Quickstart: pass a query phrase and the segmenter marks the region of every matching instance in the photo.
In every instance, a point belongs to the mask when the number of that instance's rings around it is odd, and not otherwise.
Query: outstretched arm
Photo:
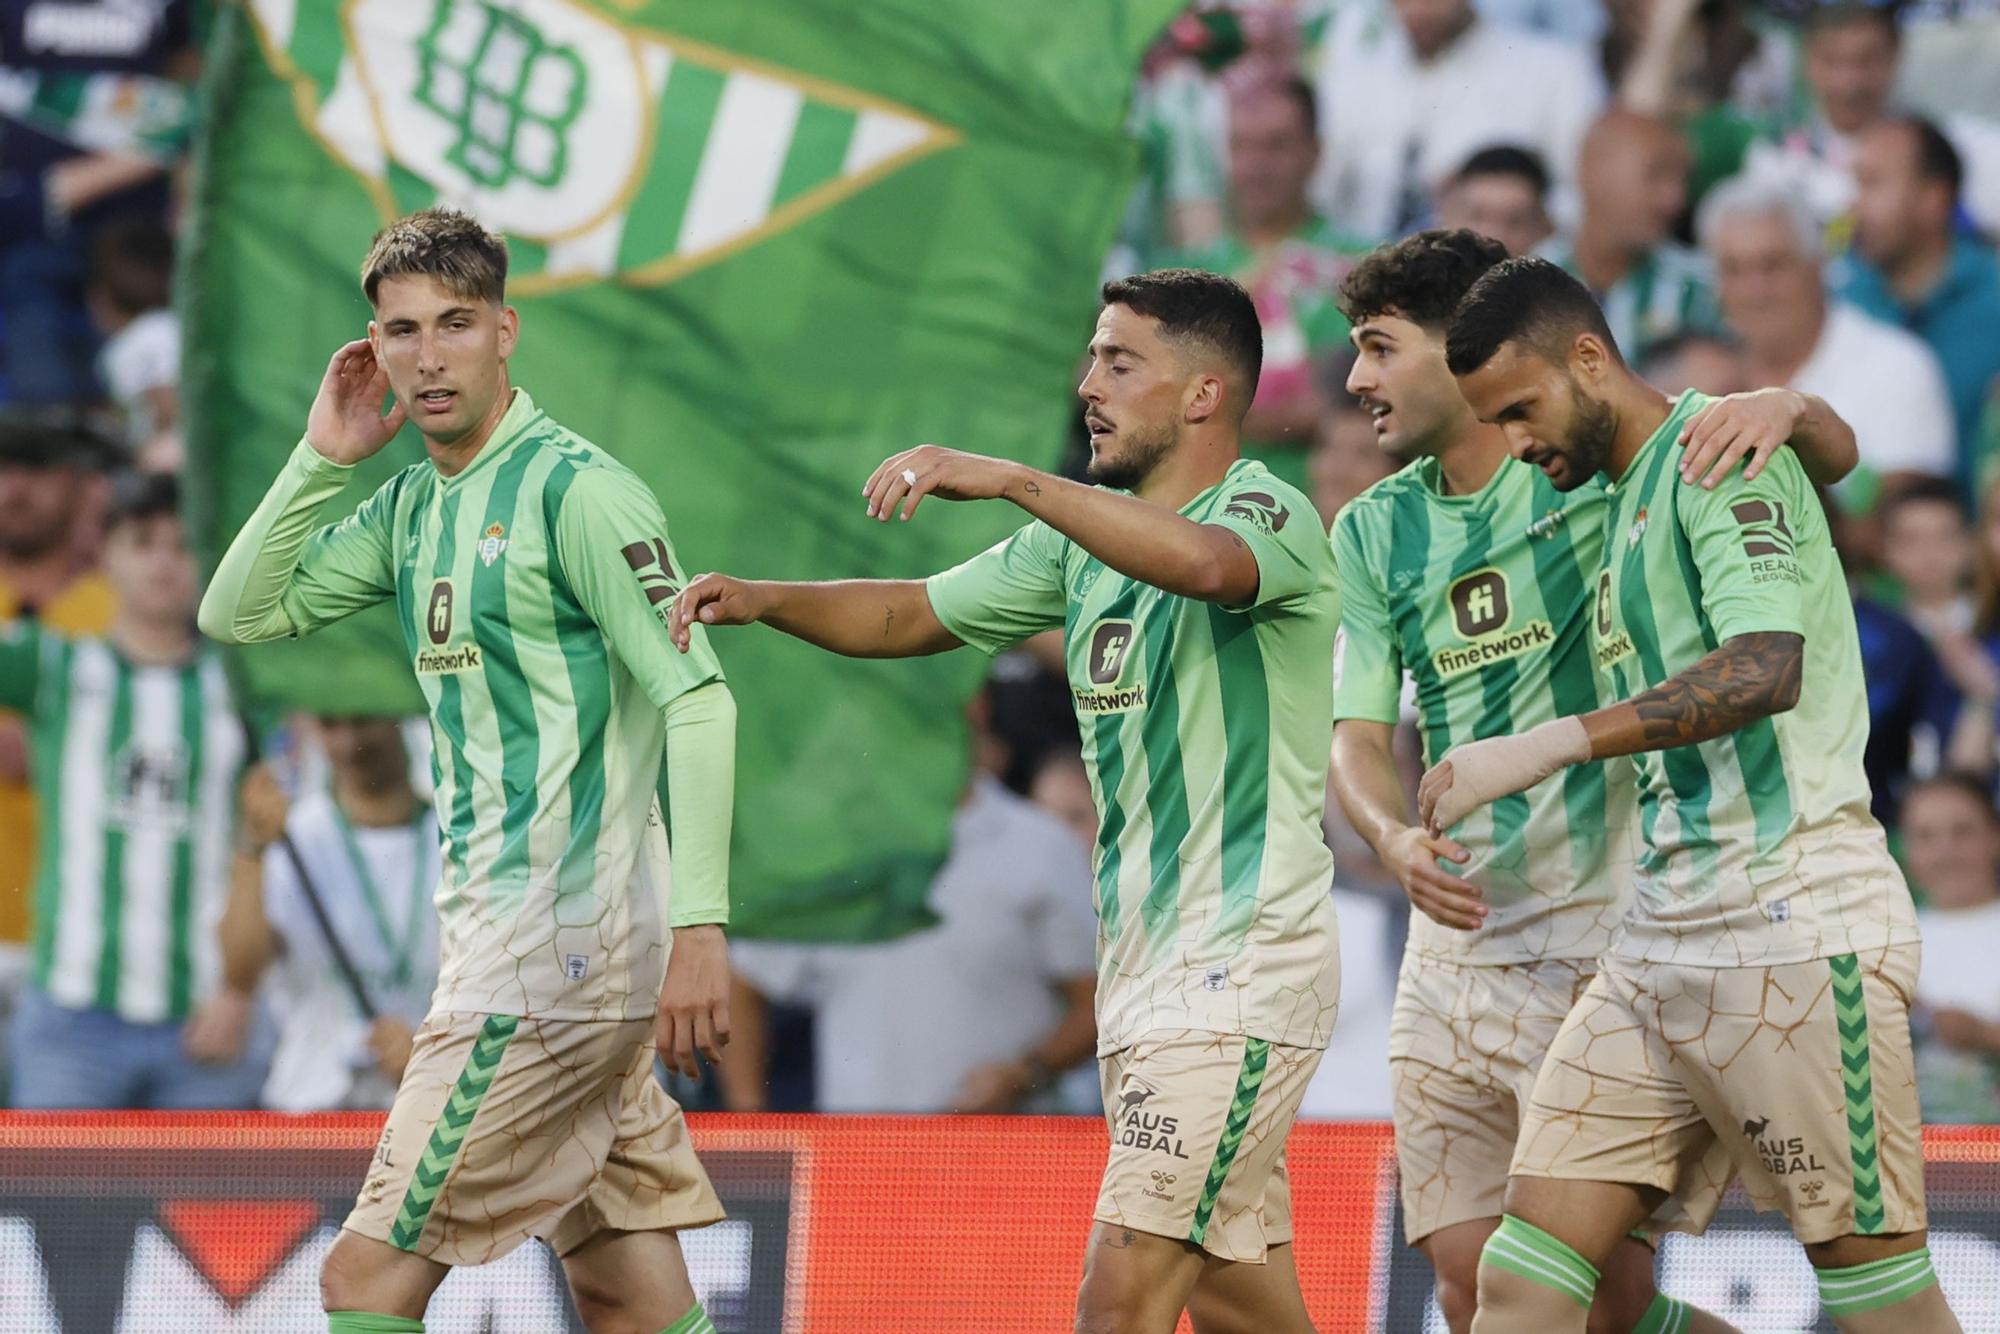
[[[1695,744],[1741,729],[1757,720],[1790,710],[1798,701],[1804,661],[1804,637],[1790,632],[1762,632],[1737,635],[1682,671],[1630,699],[1585,714],[1562,717],[1520,734],[1483,739],[1457,748],[1423,777],[1419,790],[1419,813],[1432,831],[1446,830],[1479,806],[1535,785],[1567,765]]]
[[[1014,462],[927,445],[885,459],[865,488],[871,515],[885,521],[898,512],[907,520],[926,494],[956,500],[1008,499],[1116,571],[1171,593],[1230,606],[1243,606],[1257,600],[1260,578],[1258,561],[1244,538],[1224,526],[1199,523],[1135,497],[1063,479]]]
[[[677,596],[668,622],[676,647],[688,650],[692,625],[737,625],[761,622],[827,650],[852,657],[887,658],[930,655],[960,646],[962,642],[938,621],[922,580],[858,580],[816,583],[749,581],[714,573],[698,576]]]

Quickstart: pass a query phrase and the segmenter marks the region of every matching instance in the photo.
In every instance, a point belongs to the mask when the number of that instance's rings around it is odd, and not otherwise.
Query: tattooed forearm
[[[1799,700],[1805,644],[1798,634],[1771,632],[1737,636],[1671,678],[1629,700],[1585,716],[1595,759],[1697,744],[1742,728],[1756,720],[1789,710]]]

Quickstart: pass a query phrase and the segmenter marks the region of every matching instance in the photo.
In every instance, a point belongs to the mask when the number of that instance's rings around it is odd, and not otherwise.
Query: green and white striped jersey
[[[1870,787],[1862,767],[1869,713],[1851,601],[1820,503],[1793,450],[1780,450],[1753,482],[1736,472],[1712,491],[1679,480],[1679,428],[1713,399],[1689,390],[1614,485],[1594,601],[1593,652],[1617,699],[1629,698],[1681,672],[1734,636],[1763,632],[1799,633],[1805,640],[1804,678],[1796,707],[1707,742],[1635,756],[1644,849],[1637,878],[1638,905],[1613,951],[1629,958],[1721,967],[1794,963],[1918,940],[1910,894],[1870,808]]]
[[[699,626],[688,655],[674,650],[664,620],[681,581],[658,502],[643,482],[615,459],[551,420],[519,389],[488,443],[461,472],[445,478],[426,460],[393,476],[350,517],[305,537],[288,580],[273,591],[286,633],[305,634],[374,603],[394,599],[432,722],[435,804],[443,839],[440,981],[432,1008],[572,1020],[640,1018],[654,1013],[663,976],[668,915],[665,829],[656,798],[665,738],[663,711],[677,696],[722,676]],[[302,441],[251,523],[270,522],[269,551],[294,542],[350,474]],[[223,588],[223,601],[249,603],[256,595]]]
[[[207,995],[220,974],[215,930],[226,896],[237,783],[246,745],[219,662],[206,652],[179,666],[136,666],[101,639],[68,639],[23,619],[0,630],[0,706],[27,713],[39,820],[38,853],[33,895],[33,983],[65,1007],[107,1010],[138,1024],[181,1020]]]
[[[1600,704],[1587,634],[1588,590],[1600,559],[1606,496],[1597,480],[1565,497],[1535,468],[1507,458],[1475,495],[1445,495],[1438,461],[1422,458],[1366,490],[1340,513],[1330,538],[1342,580],[1342,620],[1335,653],[1334,716],[1397,723],[1405,673],[1413,682],[1427,767],[1463,742],[1522,731],[1556,717],[1589,711]],[[1469,864],[1447,868],[1481,886],[1490,914],[1477,932],[1452,930],[1414,913],[1407,947],[1411,952],[1483,965],[1597,957],[1602,954],[1626,908],[1636,835],[1630,777],[1587,763],[1477,810],[1449,832],[1473,854]]]
[[[1593,293],[1601,303],[1610,330],[1624,358],[1636,365],[1661,343],[1686,333],[1715,333],[1723,326],[1707,260],[1698,252],[1668,241],[1651,252],[1607,291]],[[1543,248],[1545,256],[1580,279],[1573,251],[1566,242]]]
[[[1337,1009],[1338,961],[1330,891],[1333,866],[1321,829],[1331,728],[1327,673],[1340,600],[1334,566],[1307,499],[1252,460],[1237,460],[1220,483],[1196,496],[1179,512],[1197,522],[1225,527],[1240,536],[1257,558],[1261,581],[1254,605],[1234,609],[1170,594],[1117,572],[1039,520],[927,584],[939,620],[958,638],[991,655],[1045,629],[1064,629],[1067,671],[1100,821],[1095,870],[1099,931],[1098,1050],[1116,1052],[1150,1031],[1173,1028],[1239,1034],[1293,1046],[1325,1048]]]

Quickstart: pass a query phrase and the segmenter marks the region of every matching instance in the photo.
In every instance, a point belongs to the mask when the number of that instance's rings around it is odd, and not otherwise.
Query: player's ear
[[[367,338],[379,364],[381,357],[381,333],[379,325],[375,319],[371,318],[367,326]]]
[[[1571,361],[1573,369],[1586,380],[1594,383],[1599,380],[1610,363],[1608,350],[1603,342],[1593,333],[1587,331],[1578,334],[1572,346]]]
[[[504,361],[510,357],[518,340],[518,313],[511,305],[503,306],[500,312],[498,338],[500,359]]]
[[[1184,402],[1184,420],[1191,424],[1206,422],[1215,416],[1220,409],[1226,395],[1225,382],[1221,376],[1209,373],[1195,375],[1189,386]]]

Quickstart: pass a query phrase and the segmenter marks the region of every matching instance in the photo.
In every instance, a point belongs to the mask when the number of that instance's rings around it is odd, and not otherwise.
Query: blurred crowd
[[[1142,169],[1106,274],[1185,264],[1231,273],[1250,289],[1265,323],[1265,368],[1246,428],[1250,451],[1311,494],[1325,521],[1389,469],[1345,383],[1350,353],[1337,285],[1367,248],[1425,226],[1465,226],[1565,265],[1599,295],[1625,355],[1666,392],[1790,385],[1826,398],[1857,430],[1863,467],[1825,497],[1851,576],[1868,680],[1874,801],[1910,874],[1926,929],[1917,1032],[1924,1110],[1931,1121],[2000,1122],[2000,876],[2000,73],[2000,6],[1889,0],[1233,0],[1186,11],[1148,53],[1129,121]],[[198,587],[180,516],[180,335],[171,299],[205,6],[192,0],[28,0],[1,10],[0,164],[0,1006],[8,1010],[4,1100],[19,1107],[386,1106],[435,975],[435,842],[423,729],[407,720],[329,716],[257,721],[268,753],[239,780],[250,734],[190,624]],[[1099,1111],[1091,1053],[1093,807],[1055,646],[1034,642],[1000,659],[969,714],[974,760],[925,932],[873,947],[740,942],[731,1058],[710,1084],[676,1090],[695,1106],[843,1111]],[[1387,1115],[1386,1020],[1409,906],[1329,800],[1343,964],[1342,1022],[1307,1115]]]

